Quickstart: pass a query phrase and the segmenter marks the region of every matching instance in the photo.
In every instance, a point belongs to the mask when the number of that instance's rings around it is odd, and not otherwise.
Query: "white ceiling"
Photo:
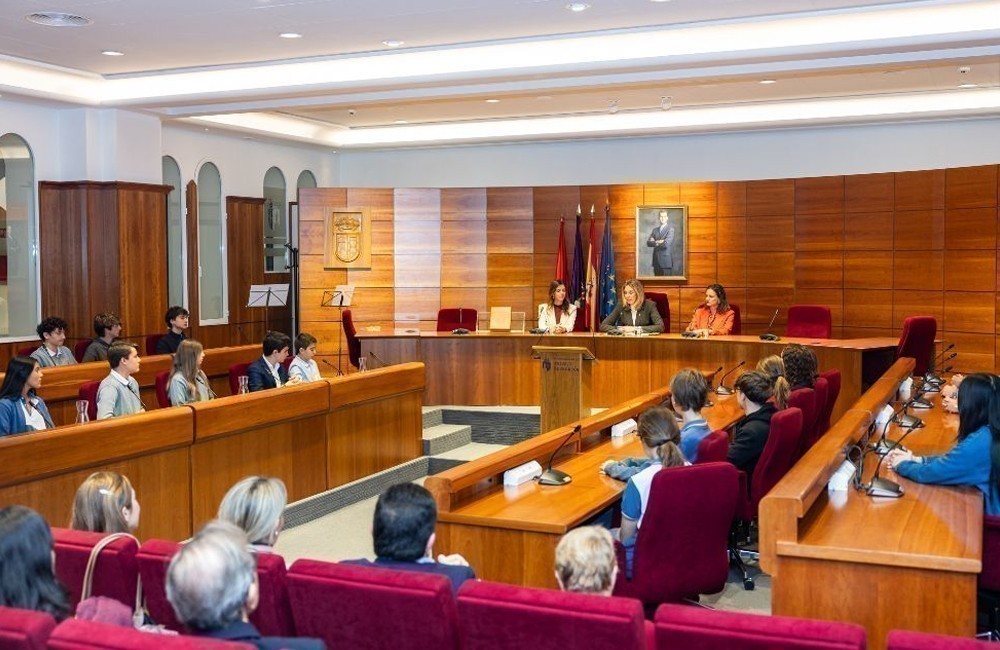
[[[928,0],[890,3],[843,0],[589,0],[591,8],[579,14],[566,10],[567,0],[167,0],[1,0],[0,11],[0,75],[0,93],[87,105],[127,107],[159,114],[166,120],[209,120],[214,127],[335,146],[376,147],[694,131],[1000,114],[1000,0]],[[44,10],[78,14],[94,21],[81,29],[44,27],[25,21],[26,14]],[[642,126],[607,121],[611,101],[617,102],[617,118],[635,117]],[[387,38],[406,41],[398,50],[382,45]],[[302,39],[281,39],[279,32],[301,32]],[[105,49],[124,51],[125,57],[103,56]],[[754,114],[736,115],[739,108],[760,109]],[[464,136],[446,129],[465,126]],[[978,87],[956,91],[962,83]]]

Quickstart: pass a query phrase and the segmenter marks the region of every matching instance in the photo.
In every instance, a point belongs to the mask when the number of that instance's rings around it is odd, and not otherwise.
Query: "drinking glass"
[[[75,423],[80,424],[89,422],[88,408],[89,406],[89,400],[76,400],[76,416]]]

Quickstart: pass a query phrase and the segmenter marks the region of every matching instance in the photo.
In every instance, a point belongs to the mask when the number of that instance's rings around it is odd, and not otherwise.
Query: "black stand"
[[[339,375],[344,375],[341,365],[343,342],[346,335],[343,329],[343,312],[345,299],[350,297],[347,292],[339,290],[324,291],[323,297],[321,301],[321,307],[337,307],[339,313],[342,332],[338,338],[338,355],[337,370]]]

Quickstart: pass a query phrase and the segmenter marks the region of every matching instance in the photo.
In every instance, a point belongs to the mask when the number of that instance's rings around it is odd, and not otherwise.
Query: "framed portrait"
[[[359,209],[347,208],[343,209],[335,209],[324,215],[324,269],[367,269],[371,267],[371,221],[368,209],[363,208]]]
[[[645,280],[687,281],[688,271],[688,209],[686,205],[672,205],[668,206],[636,206],[636,233],[635,250],[636,268],[636,279]]]

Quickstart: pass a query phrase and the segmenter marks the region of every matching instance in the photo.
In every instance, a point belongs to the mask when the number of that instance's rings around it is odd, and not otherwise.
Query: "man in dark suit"
[[[373,562],[366,559],[345,561],[347,564],[432,573],[444,575],[450,579],[455,593],[465,580],[475,579],[475,573],[460,555],[440,556],[435,562],[433,552],[437,511],[435,502],[429,491],[413,483],[402,483],[391,487],[380,496],[376,505],[373,524],[373,539],[376,558]]]
[[[667,210],[659,210],[659,225],[653,229],[647,241],[647,246],[653,248],[652,257],[652,263],[655,276],[669,276],[674,274],[673,267],[673,244],[675,237],[675,227],[669,223],[669,214]]]
[[[248,387],[250,392],[281,387],[289,383],[288,371],[283,364],[290,352],[291,340],[289,336],[279,332],[269,331],[263,341],[263,355],[249,365],[247,369]],[[296,378],[291,383],[298,383]]]

